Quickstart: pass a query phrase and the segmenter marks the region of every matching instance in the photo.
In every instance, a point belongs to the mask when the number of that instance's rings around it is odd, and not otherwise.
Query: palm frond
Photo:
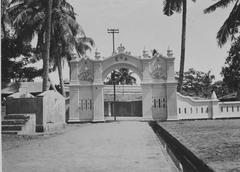
[[[237,0],[219,0],[219,1],[205,9],[204,12],[205,14],[208,13],[215,11],[217,8],[224,8],[228,7],[228,4],[229,6],[232,2],[239,1]]]
[[[163,11],[165,15],[169,16],[173,15],[174,12],[181,12],[182,5],[183,1],[181,0],[164,0],[163,3]]]
[[[218,42],[218,45],[221,47],[226,43],[230,35],[232,35],[232,36],[236,33],[236,29],[240,26],[240,4],[239,4],[236,2],[229,16],[225,21],[218,32],[216,37]]]

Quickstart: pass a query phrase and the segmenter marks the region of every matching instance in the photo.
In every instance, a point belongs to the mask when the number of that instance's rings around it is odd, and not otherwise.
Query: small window
[[[237,112],[239,112],[239,106],[237,106]]]
[[[203,113],[203,107],[201,107],[201,113]]]
[[[181,114],[181,108],[179,108],[179,114]]]
[[[159,102],[159,108],[161,108],[161,103],[160,98],[158,104]]]
[[[90,98],[90,110],[92,110],[92,100]]]
[[[154,99],[154,108],[156,108],[156,99]]]
[[[226,107],[226,112],[228,112],[228,107]]]
[[[190,109],[191,115],[193,113],[192,106]]]
[[[221,107],[221,112],[223,112],[223,107]]]
[[[196,106],[196,113],[198,113],[198,108]]]
[[[208,113],[208,106],[206,109],[206,113]]]
[[[187,112],[185,107],[184,110],[185,115]]]
[[[232,106],[232,112],[234,112],[234,106]]]

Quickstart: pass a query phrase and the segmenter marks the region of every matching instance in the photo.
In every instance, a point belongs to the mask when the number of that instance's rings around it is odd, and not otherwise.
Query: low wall
[[[207,165],[200,159],[187,148],[157,123],[156,121],[150,121],[149,124],[160,140],[167,153],[171,158],[178,169],[179,171],[184,172],[214,172],[214,170]]]
[[[184,96],[179,93],[177,93],[177,113],[178,119],[207,119],[228,118],[240,118],[240,101],[226,102],[221,102],[214,96],[213,95],[211,99],[205,99],[196,100],[191,97],[187,96]]]
[[[47,90],[49,91],[44,92],[36,97],[26,98],[16,98],[8,97],[7,100],[6,110],[6,114],[21,114],[32,113],[36,114],[36,132],[49,132],[60,129],[61,128],[65,126],[65,99],[63,96],[56,92],[52,90]]]

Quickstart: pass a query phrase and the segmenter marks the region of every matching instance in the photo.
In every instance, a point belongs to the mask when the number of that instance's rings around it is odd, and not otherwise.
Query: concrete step
[[[23,125],[3,125],[2,127],[2,131],[21,131]]]
[[[13,131],[15,130],[11,131],[3,131],[0,133],[5,134],[10,134],[17,135],[19,131]]]
[[[21,119],[28,120],[29,118],[29,116],[21,114],[9,114],[4,117],[5,120],[12,119]]]
[[[9,120],[4,120],[2,121],[2,125],[23,125],[27,122],[26,121],[25,119],[7,119]]]

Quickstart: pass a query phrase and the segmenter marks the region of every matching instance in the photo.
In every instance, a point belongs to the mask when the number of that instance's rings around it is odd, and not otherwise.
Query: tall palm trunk
[[[66,97],[66,93],[65,92],[63,79],[62,70],[62,65],[60,57],[57,57],[56,61],[57,59],[57,65],[59,77],[59,81],[61,89],[61,92],[64,97]]]
[[[6,34],[6,29],[5,24],[3,18],[5,17],[2,17],[1,21],[1,25],[4,38],[5,38],[7,33]]]
[[[182,92],[183,78],[184,69],[185,59],[185,48],[186,32],[186,24],[187,8],[187,0],[183,0],[183,4],[182,21],[182,33],[181,46],[181,50],[180,67],[179,75],[178,90],[180,92]]]
[[[49,75],[48,77],[49,71],[49,63],[50,47],[51,30],[51,26],[52,10],[52,1],[54,0],[49,0],[48,3],[47,21],[45,36],[45,46],[43,52],[43,91],[46,91],[48,88],[48,79]]]

